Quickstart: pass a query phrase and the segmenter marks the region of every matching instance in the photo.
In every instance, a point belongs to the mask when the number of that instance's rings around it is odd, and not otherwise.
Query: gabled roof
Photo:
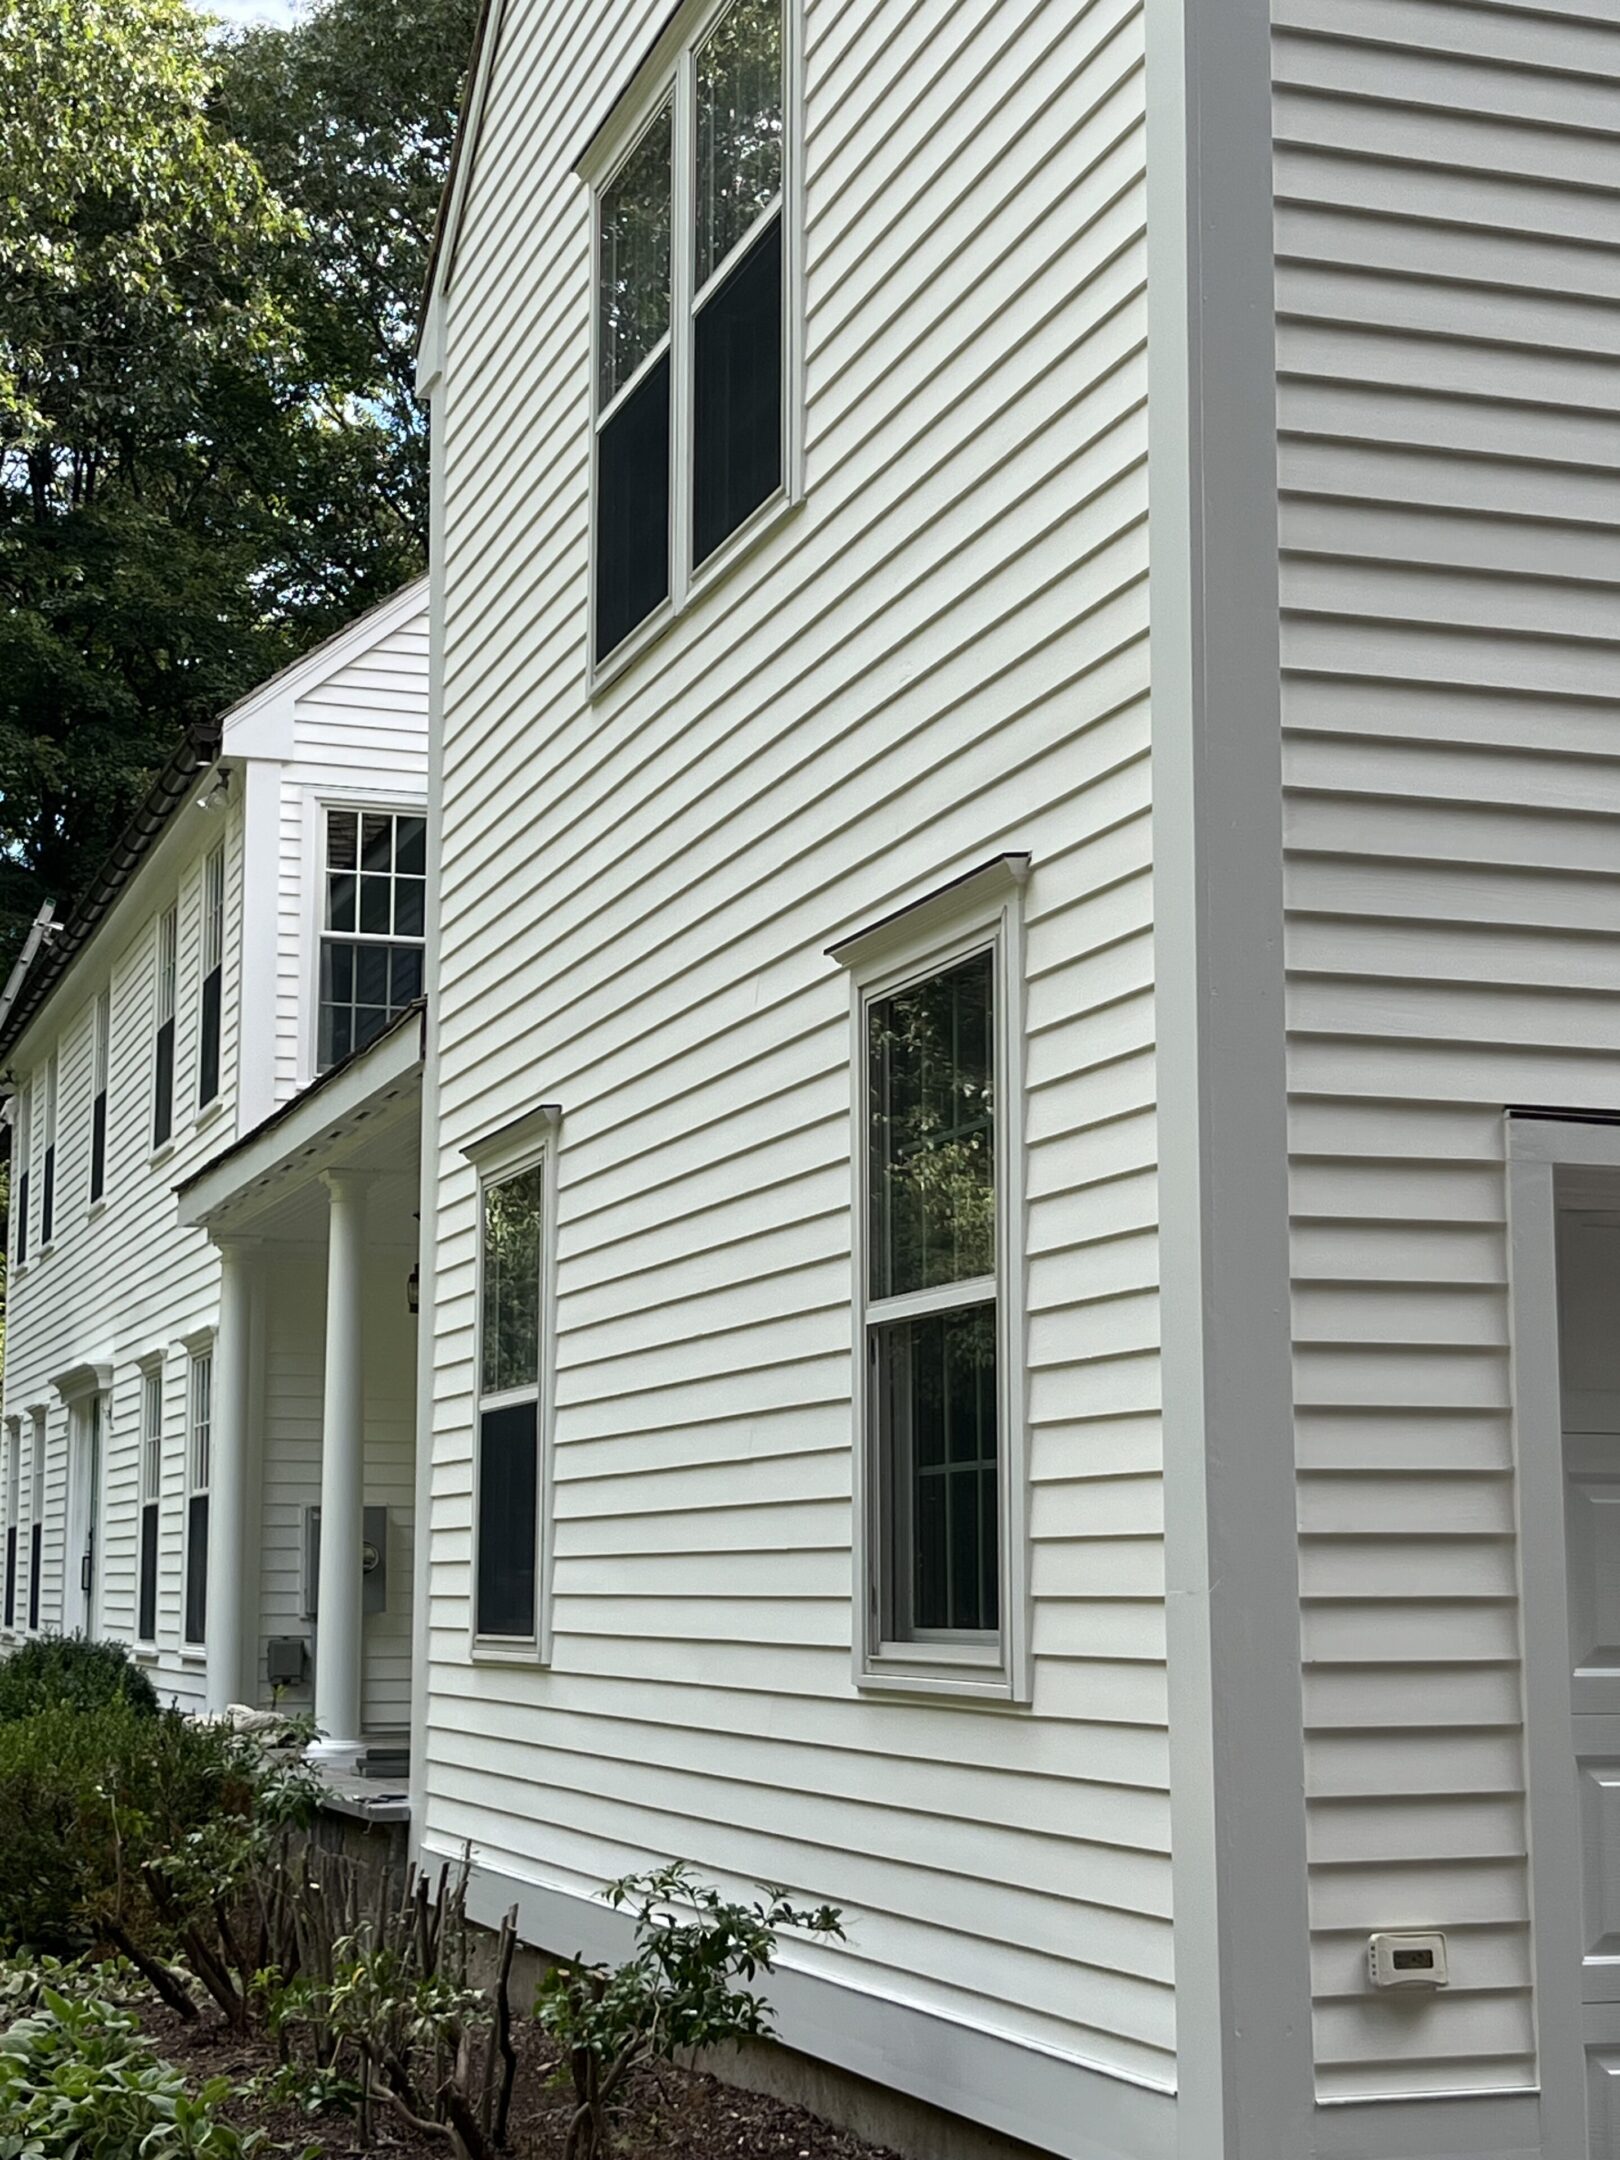
[[[0,1001],[0,1069],[78,955],[102,924],[147,857],[168,830],[201,775],[219,758],[240,748],[251,756],[258,748],[251,735],[253,721],[337,671],[401,619],[407,619],[426,603],[428,583],[422,576],[366,611],[213,719],[192,728],[173,751],[71,915],[51,927],[7,1003]]]

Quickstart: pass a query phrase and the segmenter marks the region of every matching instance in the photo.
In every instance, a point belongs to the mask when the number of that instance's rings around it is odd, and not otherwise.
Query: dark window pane
[[[987,951],[869,1006],[867,1035],[871,1215],[871,1296],[880,1298],[991,1274],[995,1266],[993,1054],[993,956]]]
[[[218,1096],[220,1084],[220,1055],[222,988],[222,970],[216,966],[203,981],[200,1025],[198,1100],[200,1105],[206,1105]]]
[[[479,1635],[532,1638],[535,1631],[538,1464],[537,1406],[532,1402],[483,1412],[480,1416],[476,1628]]]
[[[361,869],[386,874],[393,868],[393,820],[389,814],[364,813],[361,823]]]
[[[878,1327],[876,1409],[891,1581],[887,1626],[901,1640],[919,1632],[993,1633],[999,1625],[999,1507],[995,1307],[989,1303]]]
[[[184,1639],[190,1643],[202,1642],[206,1635],[208,1535],[209,1498],[206,1493],[193,1494],[188,1502],[184,1631]]]
[[[4,1624],[8,1629],[16,1625],[16,1604],[18,1549],[18,1530],[16,1524],[7,1526],[5,1551],[4,1602]]]
[[[104,1190],[105,1173],[107,1111],[107,1096],[104,1089],[95,1096],[93,1107],[90,1182],[90,1197],[92,1201],[101,1197]]]
[[[389,950],[386,946],[368,945],[357,948],[355,954],[355,999],[358,1004],[387,1005],[387,995]]]
[[[358,864],[358,816],[355,812],[334,810],[329,813],[327,829],[327,865],[332,870],[353,870]]]
[[[697,53],[696,214],[697,284],[701,289],[777,193],[782,184],[782,0],[736,0]]]
[[[153,1145],[160,1146],[168,1140],[172,1132],[173,1105],[175,1025],[171,1017],[163,1022],[157,1032],[155,1054]]]
[[[26,1262],[28,1255],[30,1200],[30,1173],[25,1166],[19,1180],[17,1211],[17,1247],[16,1258],[19,1263]]]
[[[698,314],[695,330],[694,549],[700,564],[782,484],[782,264],[781,215],[776,216]]]
[[[390,932],[392,880],[384,875],[365,875],[360,880],[359,928],[364,933],[386,935]]]
[[[422,954],[420,948],[394,947],[391,953],[390,982],[390,1008],[397,1013],[421,994]]]
[[[44,1154],[41,1203],[41,1244],[49,1244],[54,1234],[55,1164],[55,1144],[47,1146]]]
[[[400,878],[395,886],[395,919],[393,927],[395,934],[404,937],[419,937],[423,935],[425,911],[425,881],[418,878]]]
[[[43,1523],[36,1520],[31,1526],[30,1539],[28,1618],[29,1629],[38,1630],[40,1623],[41,1611]]]
[[[354,949],[351,945],[327,942],[322,949],[322,975],[321,994],[323,998],[343,1002],[352,1001],[354,980]]]
[[[139,1558],[137,1635],[140,1641],[153,1641],[156,1637],[158,1565],[158,1506],[155,1501],[144,1504],[141,1512]]]
[[[425,819],[418,816],[402,816],[397,819],[396,838],[396,869],[401,875],[419,877],[425,875]]]
[[[378,1006],[357,1005],[354,1010],[352,1024],[352,1049],[357,1052],[376,1039],[386,1027],[391,1017],[389,1009],[386,1004]]]
[[[604,407],[627,382],[669,329],[673,114],[666,102],[603,192],[600,210],[599,261],[599,403]]]
[[[352,931],[355,927],[356,890],[357,880],[352,874],[331,875],[328,881],[328,928],[338,931]]]
[[[347,1003],[336,1006],[323,1006],[321,1014],[321,1041],[319,1062],[323,1070],[349,1056],[353,1046],[352,1021],[352,1008]]]
[[[598,432],[598,476],[596,651],[599,658],[609,653],[668,597],[670,477],[669,359],[666,353]]]

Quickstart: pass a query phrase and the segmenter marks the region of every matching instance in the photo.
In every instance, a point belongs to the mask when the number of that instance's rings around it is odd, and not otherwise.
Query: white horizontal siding
[[[1620,25],[1607,5],[1530,6],[1486,0],[1278,0],[1274,45],[1297,1411],[1318,2086],[1331,2097],[1519,2086],[1534,2079],[1505,1289],[1503,1104],[1614,1105],[1620,1093],[1620,901],[1614,850],[1620,436],[1616,435],[1620,204],[1612,141],[1620,119]],[[1417,2019],[1368,1993],[1359,1961],[1369,1929],[1418,1924],[1448,1929],[1452,1987]]]
[[[728,1878],[772,1877],[847,1908],[851,1943],[814,1961],[853,1984],[1160,2084],[1173,2076],[1160,1479],[1146,624],[1142,22],[1133,0],[879,7],[871,0],[813,0],[807,11],[808,497],[789,522],[594,704],[585,695],[588,218],[566,159],[662,23],[662,0],[568,1],[508,16],[459,237],[435,427],[445,486],[445,802],[427,1839],[581,1893],[648,1856],[679,1853]],[[851,1685],[849,990],[823,951],[831,937],[1005,848],[1029,848],[1027,1180],[1035,1707],[1012,1715],[862,1699]],[[541,1099],[561,1103],[554,1662],[550,1672],[468,1663],[473,1196],[461,1146]]]

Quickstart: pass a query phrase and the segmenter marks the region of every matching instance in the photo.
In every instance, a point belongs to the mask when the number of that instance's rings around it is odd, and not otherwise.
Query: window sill
[[[133,1646],[132,1655],[136,1662],[142,1664],[154,1664],[159,1661],[160,1651],[156,1643],[137,1643]]]
[[[212,1098],[209,1102],[199,1107],[194,1120],[194,1129],[200,1130],[216,1121],[225,1111],[225,1099],[222,1093]]]
[[[149,1167],[157,1167],[168,1161],[175,1153],[176,1141],[172,1137],[149,1151],[147,1159]]]
[[[856,1687],[866,1693],[902,1696],[947,1697],[967,1703],[1013,1708],[1028,1708],[1028,1691],[1016,1689],[1000,1654],[981,1655],[969,1649],[937,1655],[902,1646],[871,1655],[855,1676]]]
[[[86,1223],[93,1222],[106,1213],[108,1203],[104,1195],[89,1203],[86,1208],[85,1219]]]
[[[471,1663],[530,1667],[536,1669],[546,1669],[547,1662],[543,1657],[538,1643],[496,1639],[482,1640],[475,1638],[469,1644],[468,1656]]]
[[[616,685],[637,660],[683,621],[800,507],[804,498],[782,492],[765,501],[692,577],[682,603],[666,602],[639,625],[602,661],[589,663],[589,695],[593,702]]]
[[[206,1667],[207,1653],[205,1645],[190,1645],[182,1647],[179,1653],[179,1660],[182,1666],[193,1669],[202,1669]]]

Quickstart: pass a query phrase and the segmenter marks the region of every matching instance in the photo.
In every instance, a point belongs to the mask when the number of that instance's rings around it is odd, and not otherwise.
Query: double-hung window
[[[111,1018],[111,991],[105,988],[97,998],[94,1013],[93,1042],[93,1085],[90,1148],[89,1199],[92,1204],[101,1200],[105,1193]]]
[[[5,1473],[3,1623],[8,1631],[16,1627],[17,1613],[19,1516],[21,1491],[21,1420],[15,1416],[6,1421],[5,1435],[6,1455]]]
[[[47,1417],[44,1409],[35,1409],[31,1416],[29,1579],[28,1588],[28,1628],[36,1633],[41,1626],[44,1528],[47,1488]]]
[[[426,822],[423,814],[335,808],[326,812],[323,932],[320,955],[317,1066],[322,1071],[373,1041],[422,991],[426,877]]]
[[[219,1097],[220,1077],[225,898],[225,847],[223,841],[212,847],[204,863],[202,919],[201,986],[199,1022],[197,1102],[201,1109]]]
[[[552,1140],[548,1137],[538,1151],[486,1171],[480,1185],[475,1547],[473,1635],[483,1646],[542,1647],[543,1553],[547,1296],[545,1292]]]
[[[162,1365],[155,1361],[143,1368],[141,1377],[140,1512],[138,1538],[137,1639],[143,1643],[154,1643],[157,1632],[163,1395]]]
[[[208,1351],[194,1353],[190,1362],[187,1416],[187,1489],[184,1598],[184,1641],[189,1645],[201,1645],[206,1639],[211,1431],[212,1357]]]
[[[26,1264],[29,1255],[31,1184],[32,1112],[32,1083],[26,1080],[17,1094],[14,1128],[14,1166],[15,1180],[13,1253],[17,1265]]]
[[[41,1249],[50,1246],[54,1235],[56,1168],[56,1144],[59,1078],[59,1055],[54,1049],[47,1060],[44,1074],[40,1227]]]
[[[159,919],[156,936],[153,1056],[153,1100],[152,1143],[154,1150],[169,1142],[173,1129],[178,948],[178,905],[171,905]]]
[[[1004,857],[916,912],[834,949],[855,970],[859,1376],[861,1678],[867,1682],[1021,1697],[1025,1691],[1022,1294],[1021,1290],[1019,894],[1027,859]]]
[[[786,205],[789,197],[785,10],[794,0],[731,0],[697,18],[637,101],[645,119],[595,189],[594,546],[593,653],[600,663],[667,605],[682,606],[692,581],[738,531],[787,491],[790,462]]]

